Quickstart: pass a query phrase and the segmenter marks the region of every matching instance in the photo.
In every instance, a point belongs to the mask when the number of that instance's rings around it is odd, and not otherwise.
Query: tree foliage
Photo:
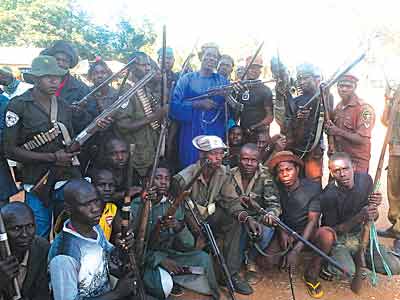
[[[62,39],[74,43],[78,50],[81,58],[94,59],[98,54],[106,59],[115,59],[125,61],[131,56],[132,52],[153,44],[155,40],[155,34],[151,24],[145,20],[139,28],[124,19],[120,19],[113,30],[107,26],[102,26],[94,24],[88,15],[79,9],[74,0],[0,0],[0,46],[16,46],[47,47],[51,45],[53,41]]]

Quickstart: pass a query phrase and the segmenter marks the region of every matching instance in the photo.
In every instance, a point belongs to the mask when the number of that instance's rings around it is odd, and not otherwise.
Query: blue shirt
[[[215,72],[210,77],[204,77],[198,72],[192,72],[182,76],[177,83],[172,98],[170,108],[170,118],[179,122],[179,156],[181,167],[184,168],[198,160],[198,152],[192,144],[192,139],[199,135],[214,135],[218,136],[224,140],[226,128],[225,119],[225,100],[223,96],[214,96],[210,98],[217,103],[217,108],[208,111],[197,109],[193,107],[193,102],[189,99],[206,93],[210,89],[229,84],[228,80]]]
[[[87,238],[68,228],[69,220],[67,220],[64,225],[63,231],[58,235],[52,244],[50,249],[48,258],[51,283],[54,295],[54,299],[61,300],[82,300],[103,295],[111,290],[108,265],[108,254],[112,251],[113,247],[107,240],[100,226],[96,225],[94,229],[98,235],[96,239]]]

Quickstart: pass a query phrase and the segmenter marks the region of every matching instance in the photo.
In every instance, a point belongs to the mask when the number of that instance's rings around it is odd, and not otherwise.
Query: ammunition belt
[[[157,104],[156,100],[152,95],[150,100],[144,88],[140,88],[136,93],[137,98],[141,103],[143,107],[144,113],[146,117],[150,116],[154,111]],[[155,130],[159,129],[161,124],[157,121],[155,121],[149,124]]]
[[[31,151],[35,149],[43,146],[52,142],[61,134],[61,130],[56,122],[53,122],[53,128],[46,132],[42,132],[38,134],[36,134],[33,138],[22,145],[25,149]]]

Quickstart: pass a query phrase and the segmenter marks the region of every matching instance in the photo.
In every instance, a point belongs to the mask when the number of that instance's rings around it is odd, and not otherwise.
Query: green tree
[[[114,31],[106,26],[95,25],[87,14],[79,9],[74,0],[0,0],[0,46],[24,46],[47,47],[51,45],[53,41],[60,39],[70,41],[77,47],[81,58],[94,59],[95,56],[99,55],[106,59],[112,59],[127,60],[133,51],[146,47],[154,43],[155,37],[152,25],[147,21],[140,27],[133,26],[128,20],[120,19]]]

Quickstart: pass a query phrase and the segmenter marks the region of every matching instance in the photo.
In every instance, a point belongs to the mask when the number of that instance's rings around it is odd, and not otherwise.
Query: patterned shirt
[[[222,187],[220,196],[221,198],[221,206],[227,209],[230,213],[236,217],[241,211],[245,210],[239,199],[240,196],[248,196],[255,200],[260,206],[268,211],[273,212],[275,216],[279,216],[281,212],[281,208],[278,188],[274,182],[272,176],[269,172],[268,169],[260,164],[259,167],[253,177],[250,181],[246,189],[243,188],[241,172],[238,167],[232,169],[229,178]],[[253,212],[249,211],[247,212],[251,213]]]
[[[49,269],[54,298],[58,300],[79,300],[103,295],[111,290],[110,283],[107,255],[112,251],[113,247],[106,239],[102,230],[98,225],[92,228],[97,232],[97,239],[86,238],[68,227],[70,222],[68,219],[64,225],[63,231],[58,235],[51,246],[48,259],[49,263]]]

